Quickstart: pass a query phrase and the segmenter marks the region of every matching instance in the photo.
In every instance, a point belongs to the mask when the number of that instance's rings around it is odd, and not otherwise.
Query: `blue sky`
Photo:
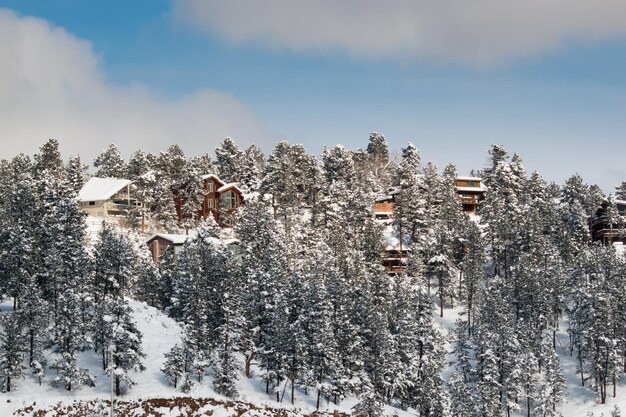
[[[382,2],[375,0],[336,2],[245,1],[155,0],[148,1],[0,0],[5,26],[5,45],[0,45],[0,71],[7,91],[0,100],[0,141],[0,157],[9,157],[18,152],[32,153],[48,137],[58,137],[66,153],[81,153],[88,161],[110,142],[117,143],[127,155],[139,146],[154,152],[179,141],[188,154],[210,152],[228,134],[243,146],[256,142],[268,152],[279,139],[303,143],[312,153],[319,153],[323,145],[343,144],[352,148],[365,147],[370,130],[383,132],[395,152],[409,140],[421,150],[423,160],[442,164],[454,162],[462,174],[485,165],[491,143],[504,144],[508,151],[521,153],[528,171],[538,170],[549,180],[561,181],[575,172],[608,191],[626,178],[626,22],[626,7],[613,0],[586,9],[585,2],[557,0],[552,10],[535,1],[515,2],[511,11],[495,7],[492,0],[478,0],[471,10],[462,2],[451,1],[448,8],[429,7],[427,2]]]

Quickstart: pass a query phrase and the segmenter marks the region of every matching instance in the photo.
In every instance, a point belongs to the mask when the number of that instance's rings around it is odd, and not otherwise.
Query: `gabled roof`
[[[156,239],[161,238],[170,242],[174,245],[181,245],[185,243],[189,239],[194,237],[194,235],[174,234],[158,233],[155,234],[146,241],[146,245],[147,244]]]
[[[107,200],[124,188],[131,184],[131,181],[126,179],[105,178],[91,177],[78,193],[77,198],[78,202],[100,201]]]
[[[226,184],[217,189],[217,192],[220,193],[224,192],[230,189],[232,189],[236,190],[239,194],[243,194],[242,190],[238,187],[237,187],[236,183],[229,183],[227,184]]]
[[[222,180],[218,179],[220,178],[213,174],[209,174],[202,176],[202,180],[206,180],[209,179],[213,180],[219,184],[219,186],[221,186],[225,184]]]

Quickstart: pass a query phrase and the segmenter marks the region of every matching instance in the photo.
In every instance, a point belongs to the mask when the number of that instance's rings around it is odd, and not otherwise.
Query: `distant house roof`
[[[480,191],[480,192],[488,190],[485,188],[487,187],[480,185],[482,186],[470,187],[458,186],[454,188],[458,191],[465,192],[472,192]]]
[[[455,178],[458,180],[465,181],[481,181],[483,180],[479,177],[463,176],[459,176]]]
[[[212,174],[209,174],[202,176],[203,181],[204,180],[210,179],[214,180],[222,186],[223,185],[225,184],[224,181],[220,180],[216,175]]]
[[[125,187],[126,187],[132,182],[126,179],[105,178],[91,177],[78,193],[77,200],[81,202],[98,201],[107,200]]]
[[[156,239],[159,238],[166,240],[170,242],[174,245],[181,245],[185,243],[189,239],[194,237],[194,235],[172,234],[161,233],[157,233],[150,237],[145,243],[147,244]]]
[[[221,193],[226,191],[230,189],[234,189],[238,191],[241,194],[243,194],[242,190],[238,187],[237,187],[236,183],[229,183],[222,186],[218,189],[217,190],[218,193]]]

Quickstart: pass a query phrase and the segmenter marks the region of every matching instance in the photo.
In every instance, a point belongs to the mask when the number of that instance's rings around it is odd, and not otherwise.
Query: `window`
[[[89,206],[94,206],[95,204],[95,202],[94,201],[90,201],[89,204]]]
[[[232,209],[236,208],[236,196],[234,192],[232,191],[227,191],[220,196],[220,203],[222,208],[227,209]]]
[[[215,208],[214,205],[215,205],[214,203],[214,199],[208,199],[208,203],[207,201],[208,207],[209,209],[213,209]]]
[[[467,182],[468,186],[472,187],[476,187],[477,186],[477,182],[475,181],[469,181]]]
[[[213,192],[213,182],[212,180],[208,180],[207,187],[207,191],[209,192]]]

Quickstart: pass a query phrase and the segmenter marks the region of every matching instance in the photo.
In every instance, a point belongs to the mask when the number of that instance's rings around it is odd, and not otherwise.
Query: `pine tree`
[[[115,378],[115,392],[118,397],[121,393],[121,388],[123,383],[127,388],[135,384],[129,375],[129,371],[139,372],[145,370],[145,368],[141,360],[145,356],[142,350],[142,336],[131,316],[132,310],[121,296],[111,300],[110,313],[110,321],[112,332],[111,337],[108,341],[110,346],[115,346],[111,352],[112,360],[108,362],[108,366],[105,373],[110,376],[113,374]]]
[[[240,334],[243,319],[241,315],[237,300],[238,298],[237,289],[230,288],[231,291],[223,293],[222,314],[223,318],[220,326],[218,326],[218,344],[216,348],[215,373],[213,385],[216,391],[221,394],[231,398],[237,398],[238,394],[235,382],[238,378],[240,370],[240,365],[237,358],[236,349],[240,342],[241,335]]]
[[[37,246],[39,225],[37,219],[36,202],[29,180],[25,178],[13,186],[13,190],[7,195],[0,220],[0,260],[0,288],[13,299],[14,309],[19,307],[20,299],[29,283],[35,278],[38,262]]]
[[[565,381],[559,359],[552,345],[550,338],[546,338],[543,343],[543,361],[545,368],[544,382],[540,389],[537,406],[534,411],[537,416],[554,417],[560,415],[557,411],[557,407],[563,403],[566,394]]]
[[[273,311],[279,302],[277,293],[281,288],[286,268],[285,262],[286,254],[282,236],[272,216],[270,207],[264,201],[253,201],[238,212],[235,231],[241,242],[241,247],[243,251],[242,268],[241,274],[244,278],[243,287],[243,304],[244,323],[242,339],[242,346],[245,359],[245,373],[247,377],[251,376],[250,366],[253,359],[258,359],[266,344],[271,330]],[[269,382],[267,387],[269,391]]]
[[[96,177],[107,178],[125,178],[128,172],[128,168],[119,150],[116,145],[111,144],[94,160],[93,165],[97,170],[95,174]]]
[[[83,164],[79,156],[72,156],[68,161],[65,171],[65,182],[70,191],[76,195],[77,195],[85,183],[87,176],[87,166]]]
[[[184,346],[182,347],[176,344],[169,352],[165,353],[166,360],[161,369],[165,374],[169,382],[176,388],[179,381],[181,381],[186,372],[186,360],[187,356]]]
[[[146,302],[149,306],[157,307],[161,306],[159,295],[159,287],[161,284],[161,278],[159,268],[155,264],[147,247],[139,242],[135,242],[134,259],[132,276],[134,277],[132,294],[135,299]]]
[[[375,390],[371,389],[363,394],[361,396],[358,403],[352,408],[352,417],[379,417],[384,415],[384,406],[382,400]]]
[[[24,346],[25,338],[22,325],[18,313],[7,313],[0,315],[0,380],[2,384],[2,392],[9,392],[17,386],[16,380],[24,377],[24,359],[25,355]]]
[[[79,209],[75,201],[60,199],[45,222],[51,226],[48,232],[50,246],[45,265],[45,277],[51,292],[51,302],[54,307],[54,334],[55,350],[59,356],[51,366],[61,372],[51,383],[55,384],[62,383],[67,391],[84,384],[93,385],[93,377],[84,369],[78,368],[77,355],[87,345],[88,297],[89,284],[87,256],[85,252],[85,236],[84,215]]]
[[[59,149],[59,142],[55,139],[49,139],[46,143],[39,148],[39,153],[34,155],[33,175],[40,178],[51,177],[59,180],[63,178],[64,174],[64,164]]]
[[[240,183],[244,190],[251,192],[255,192],[259,189],[261,181],[263,177],[263,173],[265,166],[265,157],[261,149],[257,148],[253,143],[245,152],[243,169],[241,177],[239,179]]]
[[[246,155],[235,143],[229,136],[215,149],[216,158],[216,162],[219,178],[228,183],[233,182],[239,182],[243,179],[246,163]]]
[[[618,199],[622,200],[626,200],[626,181],[623,181],[621,184],[615,187],[615,197]]]

